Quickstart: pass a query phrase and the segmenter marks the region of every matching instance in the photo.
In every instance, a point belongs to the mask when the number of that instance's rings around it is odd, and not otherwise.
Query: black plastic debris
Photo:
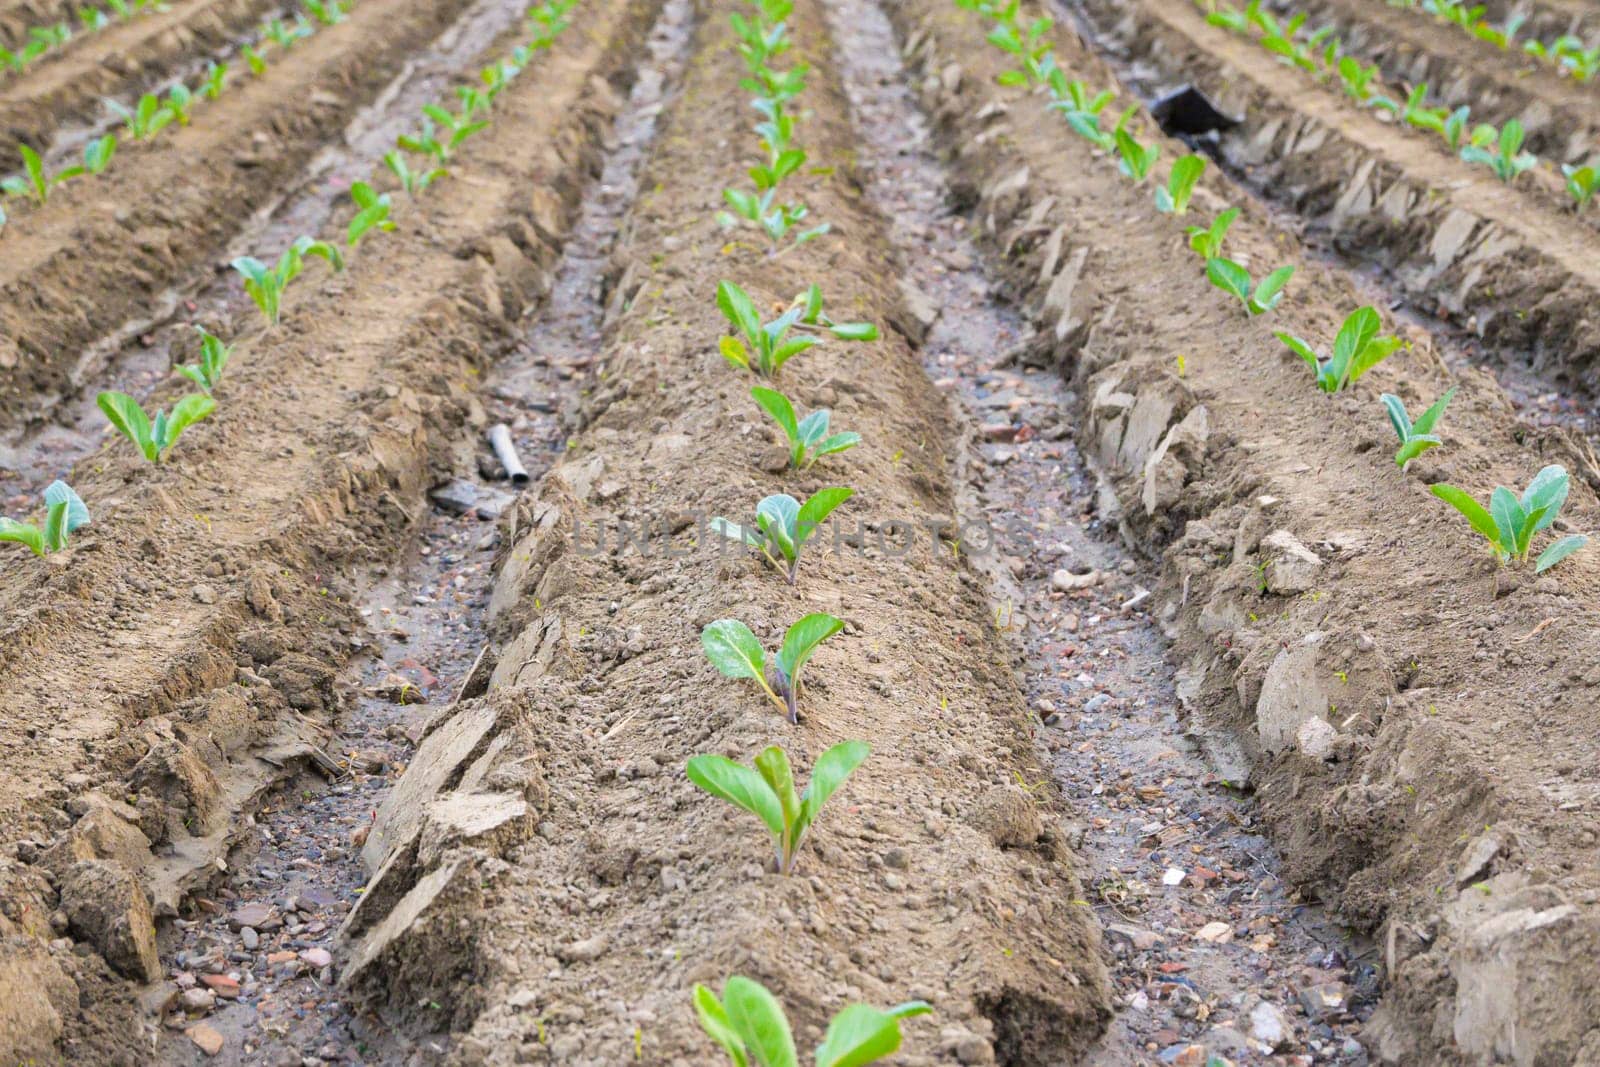
[[[1184,85],[1160,98],[1152,105],[1151,112],[1164,131],[1170,135],[1198,136],[1214,131],[1226,131],[1239,125],[1242,120],[1222,113],[1202,92],[1190,85]]]

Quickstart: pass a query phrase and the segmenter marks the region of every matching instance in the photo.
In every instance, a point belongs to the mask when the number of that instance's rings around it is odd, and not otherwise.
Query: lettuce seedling
[[[1431,431],[1444,412],[1457,389],[1453,387],[1428,408],[1414,423],[1410,420],[1403,402],[1396,396],[1386,393],[1381,395],[1380,399],[1399,438],[1400,446],[1395,455],[1395,463],[1403,469],[1407,463],[1425,451],[1438,446],[1442,443],[1440,438]]]
[[[1462,490],[1446,483],[1429,486],[1432,493],[1458,510],[1485,539],[1501,561],[1527,562],[1533,534],[1553,525],[1568,495],[1569,479],[1567,471],[1560,465],[1549,465],[1540,470],[1519,498],[1509,489],[1497,485],[1491,496],[1488,510]],[[1553,542],[1536,558],[1535,573],[1542,573],[1583,546],[1588,541],[1585,535],[1570,535]]]
[[[863,741],[847,741],[831,747],[816,760],[809,785],[803,794],[797,794],[789,761],[780,747],[770,746],[757,756],[752,769],[719,755],[697,755],[687,762],[686,775],[700,789],[756,815],[769,828],[775,849],[775,870],[781,875],[792,875],[803,839],[825,803],[868,756],[871,748]]]
[[[0,516],[0,542],[10,541],[25,544],[37,557],[66,548],[71,534],[91,521],[88,509],[76,492],[63,481],[57,480],[49,485],[43,493],[46,506],[46,519],[43,528]]]
[[[1239,264],[1221,257],[1207,259],[1207,276],[1213,285],[1234,296],[1244,304],[1248,316],[1254,317],[1275,309],[1283,297],[1283,289],[1296,269],[1293,265],[1279,268],[1266,276],[1251,289],[1252,281],[1248,271]]]
[[[422,131],[418,134],[410,136],[401,135],[397,140],[398,146],[403,149],[431,156],[441,165],[447,164],[459,146],[469,137],[487,127],[489,123],[485,120],[471,121],[469,115],[456,116],[438,105],[425,105]],[[435,136],[435,123],[443,128],[447,135],[442,141]]]
[[[343,270],[343,259],[337,248],[326,242],[303,236],[282,253],[275,267],[271,268],[252,257],[241,257],[232,261],[232,268],[242,276],[245,289],[271,326],[276,326],[280,321],[282,295],[290,283],[302,272],[305,256],[316,256],[325,260],[335,272]]]
[[[1144,181],[1160,154],[1159,145],[1143,146],[1126,130],[1119,128],[1114,133],[1114,139],[1120,159],[1118,168],[1124,175],[1133,179],[1136,184]]]
[[[801,673],[806,662],[823,641],[842,630],[844,621],[828,614],[814,613],[802,617],[788,629],[773,666],[773,681],[769,684],[766,654],[759,641],[744,623],[733,619],[717,620],[702,630],[702,646],[707,657],[720,673],[729,677],[754,679],[773,702],[786,713],[791,723],[797,723],[799,702],[802,694]]]
[[[344,22],[347,17],[346,6],[339,0],[305,0],[305,8],[312,16],[316,22],[324,26],[332,26]]]
[[[1194,189],[1206,166],[1206,159],[1194,153],[1182,157],[1174,163],[1166,186],[1156,188],[1155,193],[1155,204],[1161,213],[1180,215],[1185,214]]]
[[[195,97],[185,85],[178,83],[170,88],[164,105],[172,114],[173,118],[181,126],[188,126],[190,119],[190,111]]]
[[[1399,105],[1385,96],[1377,94],[1375,84],[1380,72],[1378,65],[1364,66],[1353,57],[1346,56],[1339,59],[1336,68],[1346,94],[1364,105],[1382,105],[1393,111],[1399,111]]]
[[[352,184],[351,196],[358,209],[357,214],[349,221],[347,233],[347,246],[354,249],[366,233],[375,228],[383,232],[393,231],[397,225],[388,219],[392,200],[388,194],[379,194],[367,183],[358,181]]]
[[[1229,229],[1239,214],[1239,208],[1230,207],[1218,214],[1209,227],[1189,226],[1186,231],[1191,249],[1207,261],[1221,256],[1224,238]]]
[[[122,118],[130,135],[137,140],[147,140],[163,129],[179,116],[162,102],[155,94],[147,93],[140,97],[135,107],[131,110],[114,101],[106,101],[112,110]]]
[[[861,442],[859,433],[850,432],[828,433],[831,414],[828,409],[818,409],[799,419],[795,408],[784,394],[772,389],[758,386],[751,389],[751,395],[784,431],[790,448],[790,465],[796,469],[807,469],[823,456],[841,453]]]
[[[314,34],[314,29],[303,14],[297,15],[292,25],[286,23],[281,19],[272,19],[262,25],[263,36],[285,51],[290,51],[295,43]]]
[[[1277,338],[1305,361],[1315,374],[1317,387],[1328,393],[1338,392],[1352,385],[1369,370],[1398,350],[1404,344],[1398,337],[1381,335],[1382,321],[1372,307],[1362,307],[1352,312],[1343,323],[1336,337],[1331,357],[1324,362],[1305,340],[1285,332],[1274,332]]]
[[[215,401],[209,396],[201,394],[187,394],[174,405],[170,414],[164,410],[158,410],[153,420],[149,417],[137,400],[121,392],[107,391],[97,394],[97,403],[113,426],[135,444],[148,461],[158,464],[188,427],[210,415],[215,410]]]
[[[435,168],[419,171],[412,171],[402,151],[391,151],[383,157],[384,164],[395,174],[405,192],[413,198],[434,181],[446,175],[447,171],[443,168]]]
[[[803,332],[791,338],[790,331],[814,328],[841,340],[869,341],[878,339],[878,328],[872,323],[837,323],[823,313],[823,301],[819,286],[814,284],[796,298],[784,313],[771,322],[763,323],[752,299],[735,282],[719,282],[716,298],[719,309],[739,334],[721,337],[720,352],[731,365],[752,370],[764,377],[772,378],[789,359],[822,342],[822,336]]]
[[[721,1000],[705,984],[695,984],[692,994],[697,1016],[704,1032],[728,1055],[732,1067],[800,1067],[790,1025],[781,1005],[769,991],[751,979],[733,975],[725,984]],[[877,1062],[899,1050],[902,1040],[900,1021],[932,1012],[931,1006],[921,1001],[911,1001],[883,1011],[858,1003],[848,1005],[832,1018],[823,1041],[814,1054],[815,1067],[859,1067]]]
[[[229,68],[226,63],[219,63],[212,61],[208,65],[205,77],[200,92],[201,96],[214,101],[219,98],[224,88]]]
[[[807,217],[809,210],[805,205],[796,203],[775,204],[777,189],[769,189],[759,196],[726,187],[723,191],[725,200],[733,209],[732,213],[720,212],[717,219],[722,226],[734,226],[739,219],[755,224],[773,244],[780,244],[792,228]],[[796,233],[793,244],[798,245],[830,232],[831,224],[824,224]]]
[[[210,395],[218,385],[222,374],[233,350],[233,346],[227,345],[200,325],[194,326],[201,339],[201,357],[199,363],[176,366],[175,370],[198,386],[205,394]]]
[[[1562,165],[1562,171],[1568,193],[1573,198],[1576,210],[1582,211],[1600,190],[1600,168],[1591,163],[1582,166]]]
[[[1537,156],[1520,150],[1524,140],[1524,129],[1517,119],[1507,121],[1499,132],[1494,150],[1474,143],[1460,149],[1460,157],[1465,161],[1489,166],[1501,181],[1508,183],[1538,163]]]
[[[845,487],[832,487],[819,490],[802,505],[788,494],[775,494],[764,498],[756,505],[756,527],[742,527],[720,516],[711,520],[710,527],[714,532],[759,550],[790,585],[795,584],[799,558],[804,544],[831,512],[853,495],[853,490]],[[784,562],[773,556],[774,548]]]
[[[265,60],[253,46],[245,45],[240,49],[240,54],[253,74],[258,76],[264,73],[267,67]]]

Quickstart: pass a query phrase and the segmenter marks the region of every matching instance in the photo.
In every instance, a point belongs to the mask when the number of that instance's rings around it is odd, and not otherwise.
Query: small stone
[[[1057,591],[1068,592],[1090,588],[1099,583],[1102,578],[1102,573],[1097,570],[1091,570],[1084,574],[1075,574],[1065,569],[1057,569],[1052,573],[1051,584]]]
[[[1293,1042],[1293,1029],[1292,1024],[1284,1012],[1276,1005],[1267,1001],[1260,1001],[1250,1014],[1251,1035],[1256,1040],[1276,1051],[1283,1049]]]
[[[1319,717],[1308,718],[1297,730],[1295,736],[1296,744],[1305,755],[1313,759],[1326,760],[1332,757],[1338,737],[1338,732],[1331,724]]]
[[[192,595],[194,599],[200,603],[209,605],[215,603],[217,598],[215,590],[210,585],[204,584],[199,584],[192,588]]]
[[[208,1056],[216,1056],[222,1051],[225,1042],[222,1034],[214,1028],[204,1023],[200,1023],[186,1029],[184,1033],[198,1048]]]
[[[909,859],[906,850],[901,848],[892,848],[883,855],[885,866],[899,870],[906,870],[909,866]]]
[[[206,986],[218,997],[225,999],[236,999],[241,993],[240,983],[235,979],[225,974],[207,974],[200,976],[200,981]]]
[[[1297,996],[1307,1016],[1313,1020],[1320,1021],[1341,1015],[1346,1011],[1349,998],[1349,991],[1343,983],[1335,981],[1301,989]]]
[[[215,1003],[215,994],[208,988],[197,987],[184,990],[180,995],[179,1003],[184,1011],[191,1014],[202,1014],[211,1010]]]
[[[299,958],[311,966],[319,969],[331,966],[333,961],[330,953],[325,949],[318,947],[304,950],[299,953]]]
[[[1163,886],[1174,887],[1182,885],[1187,873],[1180,868],[1174,867],[1168,867],[1164,873],[1162,879]]]
[[[255,951],[259,946],[259,935],[255,929],[245,926],[239,930],[241,943],[246,950],[251,951]]]
[[[1226,922],[1214,921],[1203,925],[1194,935],[1197,939],[1211,943],[1227,943],[1233,939],[1233,927]]]
[[[270,904],[256,902],[245,904],[233,910],[229,915],[229,923],[235,930],[241,930],[246,927],[259,931],[273,918],[274,913]]]
[[[1276,530],[1262,538],[1260,545],[1267,562],[1265,579],[1268,590],[1278,595],[1296,595],[1314,589],[1322,563],[1321,559],[1286,530]]]
[[[590,962],[599,958],[605,954],[609,947],[608,939],[604,935],[600,935],[563,946],[557,950],[557,956],[566,963]]]

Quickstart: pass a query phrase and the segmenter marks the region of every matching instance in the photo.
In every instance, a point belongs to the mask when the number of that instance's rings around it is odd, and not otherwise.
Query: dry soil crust
[[[755,146],[723,5],[707,11],[682,93],[664,125],[619,255],[615,326],[584,432],[532,501],[519,506],[491,611],[495,669],[488,693],[441,713],[367,838],[374,880],[349,921],[347,980],[358,994],[404,1018],[419,1000],[440,1003],[460,1062],[708,1064],[716,1057],[689,1010],[689,986],[743,972],[767,982],[786,1003],[806,1048],[845,1001],[931,1000],[936,1017],[910,1025],[904,1063],[1061,1064],[1083,1050],[1107,1017],[1107,991],[1095,930],[1070,866],[1053,797],[1027,794],[1015,783],[1043,779],[1028,748],[1025,707],[985,607],[982,582],[921,524],[950,517],[951,416],[897,329],[872,345],[824,345],[787,366],[779,384],[805,407],[826,405],[867,443],[800,476],[773,466],[771,429],[747,395],[753,380],[717,355],[716,282],[734,277],[770,311],[815,279],[837,315],[904,322],[882,221],[864,208],[850,162],[853,136],[819,10],[803,3],[793,17],[795,34],[815,63],[799,138],[827,175],[802,182],[801,195],[836,233],[772,259],[747,231],[731,236],[713,221],[723,187],[742,180]],[[768,846],[758,823],[697,791],[681,773],[686,758],[710,750],[748,760],[766,744],[782,743],[804,773],[824,747],[849,737],[868,740],[874,752],[814,830],[799,877],[767,873]],[[842,513],[847,533],[865,523],[865,552],[814,544],[793,589],[759,561],[707,539],[693,516],[743,516],[767,492],[807,493],[830,483],[857,489]],[[745,619],[770,646],[796,616],[823,609],[849,622],[812,660],[804,721],[791,728],[752,685],[719,678],[699,652],[700,627],[721,616]],[[919,524],[911,550],[877,548],[879,531],[892,520]],[[651,528],[650,555],[617,546],[617,520]],[[605,551],[579,550],[605,528]]]
[[[195,0],[161,15],[135,19],[80,38],[57,58],[41,62],[22,76],[0,85],[0,172],[22,167],[18,144],[24,143],[43,153],[64,124],[92,118],[101,111],[104,97],[149,90],[171,71],[233,42],[238,34],[278,6],[277,0]],[[119,150],[128,136],[118,127]],[[244,72],[235,66],[233,88]]]
[[[1036,99],[995,87],[998,55],[975,47],[985,27],[939,0],[905,0],[893,9],[944,143],[990,242],[1014,264],[1017,294],[1054,341],[1045,351],[1079,387],[1084,451],[1097,459],[1122,505],[1129,537],[1165,557],[1159,612],[1175,639],[1186,709],[1227,776],[1254,781],[1294,877],[1362,926],[1380,928],[1387,995],[1367,1034],[1375,1052],[1391,1063],[1592,1062],[1600,1046],[1600,1001],[1590,963],[1600,938],[1597,879],[1596,611],[1600,561],[1592,551],[1538,581],[1484,563],[1468,529],[1426,493],[1423,481],[1452,481],[1483,495],[1492,484],[1524,484],[1543,462],[1575,462],[1558,437],[1539,438],[1515,422],[1505,397],[1483,373],[1448,382],[1423,335],[1413,352],[1383,365],[1349,395],[1323,398],[1270,334],[1276,328],[1326,340],[1355,300],[1347,280],[1311,266],[1294,240],[1270,230],[1242,192],[1211,172],[1195,210],[1203,224],[1229,199],[1245,208],[1229,239],[1257,273],[1284,262],[1302,264],[1284,306],[1266,320],[1248,320],[1209,284],[1183,243],[1182,222],[1153,212],[1148,189],[1134,189]],[[1445,447],[1405,475],[1394,467],[1376,392],[1392,391],[1416,406],[1459,384]],[[1055,35],[1062,65],[1098,87],[1116,87],[1106,69],[1065,32]],[[1589,491],[1575,489],[1569,521],[1590,530],[1600,516]],[[1167,140],[1164,160],[1183,151]]]
[[[346,276],[329,281],[317,267],[278,332],[245,338],[231,364],[217,415],[185,436],[180,459],[159,468],[136,461],[120,440],[80,466],[72,480],[97,511],[70,553],[9,568],[0,582],[1,761],[8,771],[0,797],[0,930],[8,949],[0,958],[0,1059],[61,1056],[98,1064],[138,1060],[130,1003],[106,965],[137,982],[158,976],[151,914],[171,914],[187,887],[225,853],[235,817],[283,766],[305,757],[315,724],[337,710],[332,681],[356,627],[342,601],[349,567],[394,553],[465,426],[482,420],[467,383],[510,335],[525,309],[538,299],[618,100],[613,88],[632,77],[628,59],[652,19],[653,3],[598,3],[497,102],[494,124],[462,151],[449,179],[398,212],[398,232],[366,243]],[[98,951],[79,957],[64,932]]]
[[[152,142],[120,145],[113,165],[103,175],[65,185],[43,206],[12,217],[0,240],[0,344],[0,433],[10,432],[45,414],[52,401],[84,385],[79,364],[87,347],[126,322],[145,313],[165,290],[213,264],[251,215],[296,178],[315,152],[394,76],[407,57],[448,26],[466,6],[467,0],[362,0],[342,24],[322,30],[286,54],[276,54],[263,76],[238,80],[187,127],[166,130]]]
[[[1192,81],[1245,122],[1218,143],[1222,153],[1257,185],[1329,235],[1338,249],[1386,268],[1419,306],[1464,323],[1484,338],[1499,359],[1531,366],[1561,385],[1593,395],[1600,387],[1595,361],[1600,357],[1600,289],[1590,265],[1600,256],[1600,234],[1562,210],[1551,189],[1503,185],[1488,172],[1450,157],[1427,133],[1380,122],[1295,69],[1284,67],[1256,43],[1207,24],[1191,3],[1135,3],[1132,7],[1091,0],[1084,5],[1117,44],[1173,81]]]

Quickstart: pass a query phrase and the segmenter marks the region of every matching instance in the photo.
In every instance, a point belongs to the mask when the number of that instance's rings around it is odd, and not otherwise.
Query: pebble
[[[240,929],[240,936],[241,942],[244,948],[250,951],[255,951],[259,946],[259,935],[255,929],[249,926],[245,926]]]
[[[225,1041],[222,1034],[214,1028],[204,1023],[199,1023],[184,1030],[185,1035],[203,1052],[208,1056],[216,1056],[222,1051]]]
[[[327,950],[319,947],[304,950],[299,953],[299,957],[309,965],[319,969],[331,966],[332,962],[332,956]]]
[[[1260,1001],[1251,1012],[1250,1019],[1252,1037],[1277,1052],[1293,1042],[1293,1025],[1281,1008],[1268,1001]]]

